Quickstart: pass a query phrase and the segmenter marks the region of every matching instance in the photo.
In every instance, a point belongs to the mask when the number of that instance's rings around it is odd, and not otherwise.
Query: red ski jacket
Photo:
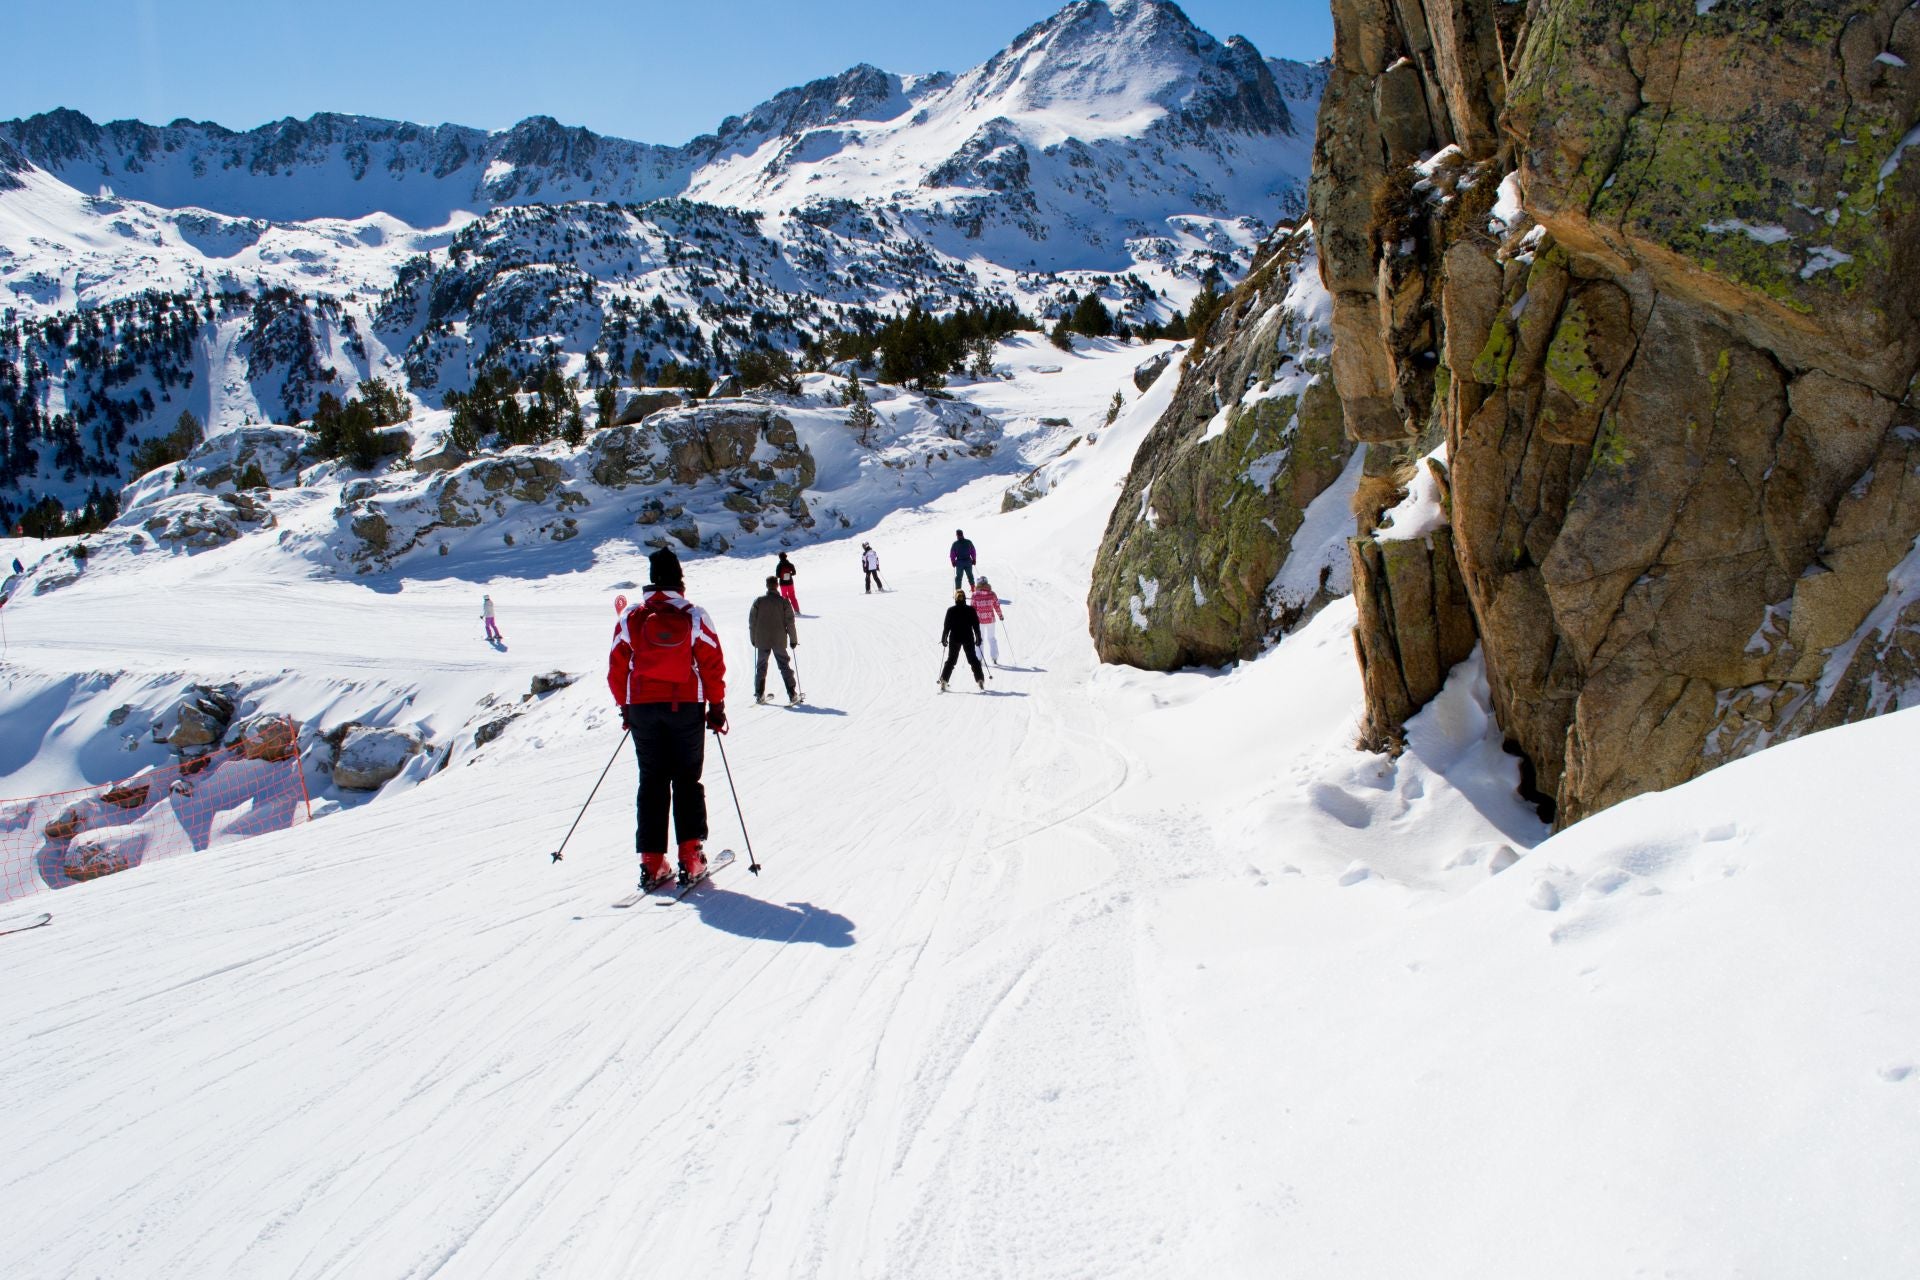
[[[617,703],[624,706],[644,703],[723,702],[725,694],[725,661],[717,634],[706,611],[686,600],[679,592],[648,587],[618,621],[613,635],[608,674],[609,687]],[[682,615],[691,626],[690,653],[645,647],[640,629],[649,604],[655,602]]]

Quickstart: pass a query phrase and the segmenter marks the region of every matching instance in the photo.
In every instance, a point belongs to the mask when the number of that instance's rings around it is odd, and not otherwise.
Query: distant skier
[[[785,553],[780,552],[774,572],[779,585],[779,592],[797,615],[801,612],[794,584],[796,569]]]
[[[682,566],[670,548],[650,556],[651,580],[616,625],[609,664],[608,683],[634,741],[639,765],[636,844],[641,866],[641,889],[648,890],[664,882],[670,873],[666,856],[669,810],[672,816],[682,881],[691,883],[706,871],[704,844],[708,831],[702,774],[704,762],[704,728],[726,733],[724,654],[708,613],[685,599]]]
[[[982,574],[971,598],[971,604],[976,613],[988,654],[994,665],[999,666],[996,621],[1005,619],[1001,602],[992,588],[989,578]]]
[[[877,586],[883,591],[885,591],[879,572],[879,560],[877,554],[872,548],[870,543],[863,542],[861,559],[865,581],[865,589],[868,594]]]
[[[755,649],[754,690],[756,703],[765,703],[768,666],[770,656],[776,660],[791,705],[797,705],[802,701],[787,650],[789,642],[796,648],[798,644],[794,610],[778,591],[777,577],[766,578],[766,593],[754,601],[749,614],[750,640]]]
[[[963,590],[955,589],[953,606],[946,611],[941,639],[948,652],[938,683],[941,690],[946,691],[959,656],[963,650],[979,688],[984,691],[985,677],[979,654],[980,630],[978,616]]]
[[[495,620],[494,605],[489,594],[483,594],[483,619],[486,631],[486,638],[490,643],[504,640]]]
[[[962,530],[956,529],[956,539],[950,549],[950,561],[956,570],[954,584],[956,591],[960,588],[963,575],[969,587],[975,583],[973,569],[976,562],[976,552],[974,546],[965,536]]]

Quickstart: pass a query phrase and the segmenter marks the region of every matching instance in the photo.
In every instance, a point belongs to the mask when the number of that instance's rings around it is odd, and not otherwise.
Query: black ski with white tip
[[[16,921],[0,925],[0,936],[32,930],[50,924],[53,918],[51,912],[42,912],[34,917],[24,917]]]

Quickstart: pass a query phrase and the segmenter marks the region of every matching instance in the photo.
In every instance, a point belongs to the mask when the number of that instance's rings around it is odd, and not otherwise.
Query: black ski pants
[[[870,593],[876,586],[884,591],[885,589],[877,569],[864,569],[866,592]]]
[[[790,699],[795,695],[795,679],[788,652],[784,649],[756,649],[754,676],[754,689],[756,700],[765,694],[770,655],[776,661],[787,693]]]
[[[634,704],[622,707],[623,719],[632,736],[638,757],[639,775],[636,850],[641,853],[668,853],[669,810],[678,842],[707,839],[708,827],[703,784],[705,705],[699,702]]]
[[[977,649],[970,636],[956,636],[949,640],[947,657],[941,673],[941,680],[945,681],[951,678],[960,654],[964,651],[968,663],[977,682],[984,682],[984,672]]]

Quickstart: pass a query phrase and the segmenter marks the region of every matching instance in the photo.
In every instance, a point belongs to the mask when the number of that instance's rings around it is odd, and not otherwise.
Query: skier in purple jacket
[[[965,536],[962,530],[956,529],[956,539],[950,549],[950,562],[955,569],[954,585],[956,590],[960,588],[963,575],[969,587],[974,586],[974,576],[973,569],[977,558],[974,546]]]

